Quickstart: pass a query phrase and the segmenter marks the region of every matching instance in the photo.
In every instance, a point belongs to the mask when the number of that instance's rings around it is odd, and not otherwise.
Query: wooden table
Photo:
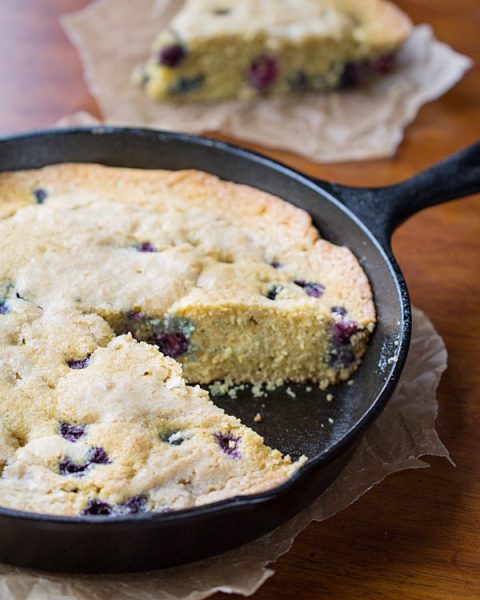
[[[476,197],[427,210],[402,226],[394,237],[394,249],[407,280],[413,302],[428,314],[445,341],[449,352],[449,367],[440,384],[438,430],[457,466],[453,468],[446,460],[432,460],[431,470],[408,471],[390,477],[343,512],[326,522],[313,524],[297,538],[292,549],[275,564],[276,575],[255,594],[255,599],[345,599],[467,600],[480,598],[480,283],[480,205]],[[48,126],[64,115],[83,109],[98,115],[98,110],[83,82],[80,61],[59,27],[58,15],[82,8],[89,0],[1,0],[0,13],[0,134]],[[478,65],[445,97],[423,108],[414,124],[407,129],[405,140],[394,159],[328,166],[317,165],[285,152],[262,151],[316,176],[356,185],[381,185],[398,181],[480,138],[480,70]],[[480,61],[480,0],[401,0],[401,4],[417,23],[430,22],[439,38],[464,53]]]

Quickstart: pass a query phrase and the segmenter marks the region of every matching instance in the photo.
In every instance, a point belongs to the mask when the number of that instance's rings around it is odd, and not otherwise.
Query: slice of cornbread
[[[351,87],[371,78],[388,72],[394,67],[394,53],[411,31],[411,23],[407,16],[392,3],[382,0],[187,0],[166,30],[161,32],[155,40],[149,60],[135,71],[134,78],[154,100],[187,101],[209,101],[233,98],[247,99],[266,94],[282,94],[311,90],[327,90]]]

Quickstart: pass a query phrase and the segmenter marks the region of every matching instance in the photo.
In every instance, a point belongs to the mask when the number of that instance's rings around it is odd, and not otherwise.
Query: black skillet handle
[[[366,224],[384,246],[388,247],[392,233],[401,223],[420,210],[438,204],[480,192],[480,141],[458,152],[415,176],[399,183],[381,188],[355,188],[327,182],[319,182],[321,186],[342,202]]]

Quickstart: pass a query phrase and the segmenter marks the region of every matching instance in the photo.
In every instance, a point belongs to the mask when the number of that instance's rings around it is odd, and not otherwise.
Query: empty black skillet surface
[[[400,376],[408,350],[411,328],[410,304],[405,283],[390,249],[390,237],[395,227],[414,213],[426,207],[480,191],[480,142],[413,178],[397,185],[375,189],[351,188],[309,178],[285,166],[261,156],[233,146],[203,138],[159,131],[102,127],[98,128],[39,132],[0,139],[0,171],[35,168],[61,162],[94,162],[121,167],[177,169],[194,168],[212,173],[222,178],[260,188],[308,211],[322,236],[334,243],[348,246],[358,257],[372,284],[378,317],[378,324],[365,358],[351,386],[341,385],[329,390],[334,396],[334,402],[327,402],[324,393],[315,388],[310,392],[303,386],[290,386],[295,398],[283,388],[267,398],[254,399],[248,390],[237,398],[215,398],[216,402],[263,435],[267,443],[296,457],[305,453],[309,462],[285,484],[266,493],[240,497],[193,509],[163,514],[150,513],[123,517],[61,517],[28,513],[0,508],[0,561],[28,567],[58,571],[102,573],[147,570],[193,561],[233,548],[272,530],[308,505],[334,480],[350,457],[364,434],[388,401]],[[257,425],[252,419],[259,411],[264,420]]]

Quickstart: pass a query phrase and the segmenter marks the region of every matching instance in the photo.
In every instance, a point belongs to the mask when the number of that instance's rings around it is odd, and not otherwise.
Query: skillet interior
[[[353,450],[367,427],[380,411],[398,379],[408,347],[410,323],[408,300],[402,278],[388,253],[359,220],[318,184],[285,167],[265,158],[219,142],[182,135],[139,130],[98,128],[91,130],[72,130],[65,132],[46,132],[0,140],[0,170],[26,169],[62,162],[96,162],[113,166],[174,169],[195,168],[207,171],[225,179],[254,186],[276,195],[308,211],[323,237],[337,244],[347,245],[358,257],[371,282],[378,314],[378,324],[361,367],[354,377],[354,384],[337,386],[329,391],[334,394],[334,402],[326,402],[324,393],[315,388],[307,393],[303,386],[291,386],[297,396],[293,399],[281,389],[266,398],[252,399],[247,390],[235,400],[225,397],[214,400],[263,435],[267,443],[295,456],[305,453],[310,459],[309,464],[295,480],[281,487],[311,489],[285,515],[285,519],[299,510],[333,479],[339,469],[325,476],[322,483],[312,486],[306,479],[341,454]],[[220,511],[224,514],[229,507],[237,511],[241,505],[258,505],[261,496],[223,502]],[[216,507],[183,511],[193,517],[202,513],[212,515]],[[280,523],[278,519],[247,535],[250,539]],[[80,523],[93,520],[99,525],[103,518],[84,518],[52,519]],[[143,517],[151,522],[157,517],[173,523],[175,516],[173,512],[167,519],[165,515]],[[104,568],[97,565],[93,570],[123,570],[109,565]],[[264,419],[257,425],[252,418],[258,411]],[[20,513],[0,509],[0,513],[13,516]],[[138,525],[143,520],[140,516],[129,521]],[[193,555],[198,558],[212,552],[204,551]],[[396,355],[400,357],[397,363],[387,360]],[[42,521],[53,521],[47,515]],[[112,528],[115,520],[109,519]]]
[[[59,162],[97,162],[113,166],[174,169],[195,168],[207,171],[225,179],[254,186],[276,195],[308,211],[322,236],[336,244],[348,246],[360,261],[368,276],[373,289],[378,316],[378,324],[366,356],[351,386],[342,384],[327,391],[334,394],[334,402],[325,402],[326,393],[315,388],[307,393],[304,386],[290,386],[297,396],[293,398],[280,389],[266,398],[254,399],[248,390],[240,394],[236,400],[226,397],[214,398],[216,402],[264,436],[267,443],[295,457],[304,454],[311,458],[325,453],[343,438],[374,403],[395,367],[388,359],[398,354],[403,328],[402,294],[391,266],[386,261],[381,249],[361,223],[354,222],[343,206],[323,190],[286,168],[259,156],[206,140],[200,145],[187,136],[156,135],[151,133],[117,132],[114,136],[102,134],[92,135],[81,131],[75,134],[25,138],[11,150],[8,143],[0,145],[0,170],[32,168]],[[254,423],[253,418],[259,412],[264,418],[260,424]],[[292,339],[292,352],[296,346]]]

